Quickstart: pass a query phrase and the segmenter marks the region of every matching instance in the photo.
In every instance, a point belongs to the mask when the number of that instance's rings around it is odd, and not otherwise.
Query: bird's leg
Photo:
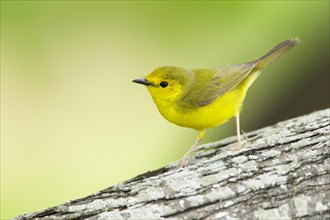
[[[235,146],[236,147],[231,148],[231,150],[236,151],[238,151],[240,148],[242,141],[241,142],[240,129],[240,124],[239,117],[239,113],[235,116],[236,122],[236,126],[237,138],[237,142]]]
[[[190,156],[190,155],[195,149],[203,138],[205,133],[205,130],[204,129],[199,131],[196,141],[193,144],[185,154],[179,162],[178,167],[179,168],[181,168],[185,166]]]

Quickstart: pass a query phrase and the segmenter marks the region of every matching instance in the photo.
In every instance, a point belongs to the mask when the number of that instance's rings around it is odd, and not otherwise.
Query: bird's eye
[[[162,83],[161,81],[159,85],[163,88],[167,87],[168,86],[168,82],[164,81],[162,81]]]

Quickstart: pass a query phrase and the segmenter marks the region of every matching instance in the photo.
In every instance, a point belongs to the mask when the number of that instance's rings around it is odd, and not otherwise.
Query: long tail
[[[256,59],[257,64],[255,68],[256,69],[262,69],[280,57],[291,49],[300,42],[299,38],[297,37],[295,38],[284,41],[280,43],[274,47],[268,52],[257,60]]]

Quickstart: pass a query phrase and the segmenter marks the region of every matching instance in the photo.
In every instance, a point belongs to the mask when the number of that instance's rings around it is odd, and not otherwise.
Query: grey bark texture
[[[200,146],[196,151],[188,166],[180,169],[176,168],[177,162],[156,170],[142,174],[132,179],[113,186],[89,196],[68,202],[58,206],[16,217],[15,220],[36,219],[169,219],[330,219],[330,159],[329,154],[330,139],[330,108],[307,115],[281,122],[275,125],[245,134],[243,145],[239,151],[233,151],[229,149],[236,141],[235,137],[228,138],[221,141]]]

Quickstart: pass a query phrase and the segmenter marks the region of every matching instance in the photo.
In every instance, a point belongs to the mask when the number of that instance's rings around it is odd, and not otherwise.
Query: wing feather
[[[211,103],[221,96],[234,88],[241,82],[245,79],[257,64],[257,62],[251,62],[243,64],[232,64],[218,67],[212,70],[212,75],[210,76],[210,72],[203,73],[203,71],[195,71],[195,82],[191,87],[190,91],[183,97],[183,101],[187,104],[194,106],[203,106],[207,105]],[[197,72],[200,76],[196,76]],[[202,78],[203,82],[200,82]],[[204,82],[207,80],[207,83]]]

